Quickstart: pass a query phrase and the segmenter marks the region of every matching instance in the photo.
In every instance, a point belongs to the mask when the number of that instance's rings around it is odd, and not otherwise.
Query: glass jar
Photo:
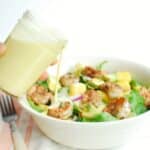
[[[44,70],[48,67],[50,63],[54,61],[61,52],[65,46],[66,45],[66,41],[62,35],[55,30],[44,26],[44,25],[33,16],[31,12],[27,11],[23,16],[18,22],[6,41],[5,43],[6,45],[6,53],[1,57],[0,58],[0,88],[15,96],[21,96],[25,94],[26,92],[31,86],[39,77]]]

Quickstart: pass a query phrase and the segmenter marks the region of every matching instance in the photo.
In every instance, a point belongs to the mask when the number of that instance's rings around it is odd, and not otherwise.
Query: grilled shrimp
[[[62,86],[68,86],[79,81],[79,78],[75,77],[73,74],[69,73],[64,75],[60,78],[60,82]]]
[[[122,119],[127,118],[130,114],[131,110],[130,105],[128,101],[127,99],[126,101],[126,99],[122,97],[122,98],[115,99],[111,100],[111,101],[108,105],[104,110],[106,112],[110,113],[120,119]]]
[[[57,107],[53,107],[49,108],[48,113],[49,116],[54,116],[52,117],[63,119],[67,119],[72,116],[73,108],[73,106],[71,102],[69,101],[63,101],[65,102],[61,102],[61,104]]]
[[[33,100],[31,101],[33,101],[37,104],[48,104],[53,98],[53,94],[47,90],[47,89],[42,86],[38,85],[34,85],[28,92],[27,96]]]
[[[140,89],[140,95],[143,96],[145,101],[144,102],[146,107],[150,108],[150,89],[145,89],[147,88],[143,87]]]
[[[89,66],[87,66],[83,69],[82,74],[92,78],[98,78],[103,76],[104,74],[104,72],[99,70],[97,70]]]
[[[82,99],[81,103],[84,104],[88,103],[86,104],[92,104],[97,107],[101,104],[102,104],[102,99],[100,95],[97,91],[93,90],[89,90],[85,92]]]
[[[100,86],[100,90],[101,90],[107,93],[108,95],[111,99],[115,98],[119,98],[123,96],[124,94],[123,90],[120,86],[116,84],[111,82],[106,82],[108,83],[105,83],[101,85]]]

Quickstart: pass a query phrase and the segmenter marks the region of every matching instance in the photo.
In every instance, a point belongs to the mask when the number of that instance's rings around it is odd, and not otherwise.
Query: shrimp
[[[69,101],[64,101],[63,103],[62,101],[58,107],[52,107],[48,109],[48,115],[51,116],[56,117],[54,118],[65,119],[69,119],[70,116],[71,118],[73,111],[73,106],[71,102]]]
[[[122,88],[118,85],[114,83],[110,82],[106,82],[108,83],[105,83],[99,86],[101,87],[99,87],[100,89],[101,90],[107,93],[108,95],[111,99],[116,98],[123,97],[124,93]]]
[[[96,108],[97,107],[101,104],[102,104],[102,99],[100,95],[97,91],[93,90],[90,90],[86,91],[83,95],[83,97],[81,103],[83,104],[87,104],[85,103],[89,104],[93,104]]]
[[[89,66],[87,66],[83,69],[82,74],[92,78],[98,78],[103,76],[104,74],[104,72],[99,70],[97,70]]]
[[[52,101],[53,97],[53,94],[47,90],[47,89],[42,86],[38,85],[35,85],[28,91],[27,96],[32,99],[32,101],[36,103],[37,104],[47,104]]]
[[[122,97],[122,98],[115,99],[111,100],[111,101],[108,105],[104,110],[106,112],[110,113],[120,119],[122,119],[127,118],[130,114],[131,110],[130,105],[128,101],[127,99],[126,101],[126,99]]]
[[[146,107],[149,108],[150,108],[150,89],[145,89],[147,88],[143,87],[140,89],[140,95],[143,96],[145,101],[144,102]]]
[[[79,81],[79,78],[75,77],[73,74],[69,73],[64,75],[60,78],[60,82],[62,86],[70,86],[70,85]]]

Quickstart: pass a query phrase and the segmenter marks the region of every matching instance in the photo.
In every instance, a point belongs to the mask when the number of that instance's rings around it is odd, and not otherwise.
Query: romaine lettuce
[[[127,97],[130,103],[131,107],[131,111],[137,115],[138,115],[147,111],[147,109],[145,105],[144,104],[144,98],[140,95],[138,91],[134,90],[133,89]]]

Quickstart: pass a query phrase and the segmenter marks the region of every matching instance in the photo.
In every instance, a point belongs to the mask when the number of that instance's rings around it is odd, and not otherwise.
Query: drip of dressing
[[[62,59],[63,52],[61,51],[59,58],[59,59],[56,72],[56,82],[54,96],[54,102],[58,101],[57,100],[58,86],[60,74],[61,63]]]

